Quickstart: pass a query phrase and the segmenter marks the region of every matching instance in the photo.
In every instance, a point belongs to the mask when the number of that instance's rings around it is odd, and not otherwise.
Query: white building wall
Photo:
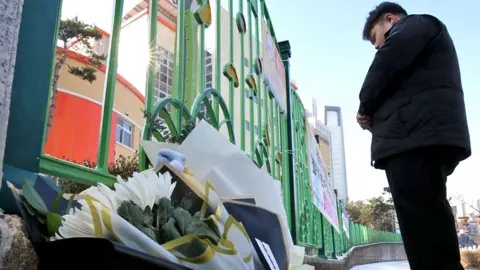
[[[325,109],[325,123],[331,133],[332,160],[332,164],[333,178],[334,187],[338,192],[338,199],[339,199],[347,203],[348,199],[348,193],[347,180],[346,169],[345,154],[341,110],[339,107],[330,107],[326,106]]]

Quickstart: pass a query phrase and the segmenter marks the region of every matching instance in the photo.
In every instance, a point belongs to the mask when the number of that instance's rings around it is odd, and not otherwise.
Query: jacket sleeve
[[[360,102],[359,113],[363,115],[372,116],[388,97],[393,94],[400,82],[402,75],[411,68],[415,61],[428,46],[438,33],[440,29],[439,25],[434,17],[423,15],[417,15],[406,17],[393,26],[391,32],[385,41],[383,46],[379,48],[369,69],[360,92]]]

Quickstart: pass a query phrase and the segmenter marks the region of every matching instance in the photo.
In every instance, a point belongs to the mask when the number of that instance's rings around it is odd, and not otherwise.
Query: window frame
[[[118,116],[116,126],[116,136],[115,140],[117,144],[118,143],[130,148],[133,148],[133,140],[134,126],[131,122],[126,119],[122,117]],[[130,135],[130,139],[129,144],[126,144],[124,140],[125,136],[123,136],[124,133],[128,133]],[[124,125],[126,124],[130,126],[130,130],[128,130]],[[118,128],[120,128],[120,136],[118,133]],[[122,125],[120,125],[119,121],[122,121]],[[119,137],[119,140],[116,138]]]

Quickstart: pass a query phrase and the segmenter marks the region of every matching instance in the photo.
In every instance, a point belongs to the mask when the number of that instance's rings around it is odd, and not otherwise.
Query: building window
[[[244,59],[244,63],[245,67],[249,67],[249,62],[248,58],[245,57]]]
[[[155,63],[156,65],[154,102],[158,101],[159,99],[171,96],[173,81],[174,57],[173,53],[158,45],[155,57],[156,61]],[[205,59],[205,89],[213,87],[213,65],[212,54],[206,50]],[[206,112],[206,106],[202,103],[200,109],[200,113],[207,121],[209,118]],[[170,113],[170,104],[168,104],[167,109]],[[212,98],[210,95],[209,100],[211,104]]]
[[[213,57],[211,53],[207,51],[205,51],[205,83],[204,88],[206,89],[213,88]],[[200,114],[204,119],[208,121],[210,118],[207,113],[206,107],[204,103],[200,103]],[[212,104],[212,97],[210,94],[208,98],[210,104]]]
[[[254,127],[254,131],[255,135],[258,135],[258,127],[256,124]]]
[[[170,52],[158,45],[155,57],[156,59],[155,66],[156,64],[155,85],[155,89],[154,100],[155,102],[162,98],[171,96],[171,91],[173,83],[173,63],[174,55]],[[170,107],[166,108],[170,111]]]
[[[245,130],[249,131],[248,130],[250,129],[250,125],[249,121],[245,121]]]
[[[250,88],[246,87],[245,88],[245,98],[249,99],[250,97],[250,91],[253,91],[248,89]],[[258,100],[257,101],[257,96],[253,96],[252,98],[254,103],[257,104]]]
[[[129,147],[132,147],[132,125],[126,121],[120,118],[119,117],[117,121],[116,132],[116,141]]]

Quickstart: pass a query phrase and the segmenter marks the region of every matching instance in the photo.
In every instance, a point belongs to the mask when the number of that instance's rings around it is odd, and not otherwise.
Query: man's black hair
[[[383,16],[388,13],[399,15],[407,16],[408,15],[405,9],[396,3],[390,2],[383,2],[374,8],[376,9],[369,12],[363,31],[363,40],[370,40],[371,31],[376,23],[383,19]]]

